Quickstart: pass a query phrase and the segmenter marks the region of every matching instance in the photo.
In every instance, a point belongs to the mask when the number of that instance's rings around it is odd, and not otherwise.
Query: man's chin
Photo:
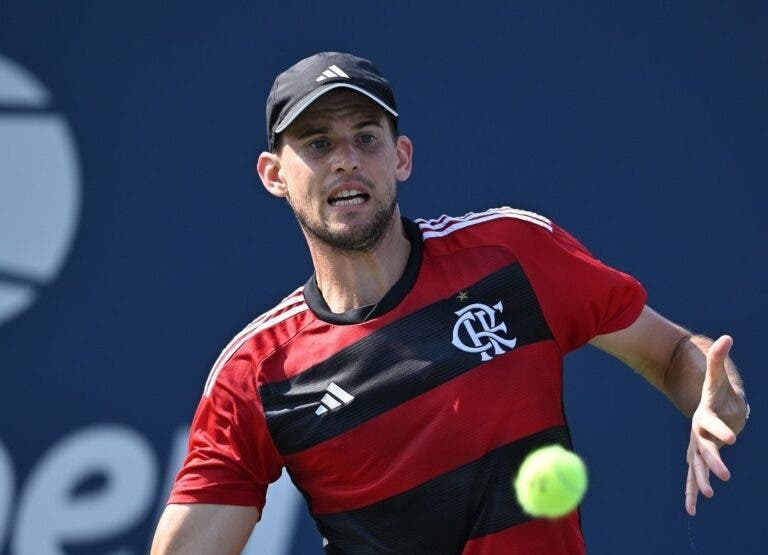
[[[349,253],[362,253],[369,252],[376,248],[381,242],[384,234],[361,233],[350,230],[350,231],[329,234],[320,239],[327,245],[337,250]]]
[[[305,220],[295,213],[306,234],[323,244],[336,250],[348,253],[360,253],[369,252],[379,245],[391,226],[397,203],[393,202],[387,210],[378,210],[372,217],[359,214],[348,213],[342,218],[330,217],[322,224],[313,226],[311,221]]]
[[[346,222],[342,224],[335,224],[326,226],[321,229],[304,227],[306,232],[320,242],[336,250],[348,253],[362,253],[369,252],[377,247],[381,242],[386,233],[389,226],[375,225],[359,223]]]

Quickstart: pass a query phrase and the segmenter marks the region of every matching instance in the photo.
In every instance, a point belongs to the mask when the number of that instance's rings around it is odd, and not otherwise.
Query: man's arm
[[[259,518],[259,511],[255,507],[203,504],[168,504],[161,517],[152,544],[151,555],[235,555],[240,554]]]
[[[686,484],[686,508],[690,515],[695,514],[698,491],[710,498],[714,494],[709,481],[710,470],[722,480],[728,480],[731,474],[720,457],[719,448],[724,444],[733,444],[744,426],[747,414],[742,383],[735,366],[728,356],[733,340],[725,335],[714,342],[709,338],[691,335],[688,331],[664,318],[646,306],[638,319],[626,329],[594,338],[590,343],[626,363],[667,396],[683,414],[693,419],[687,455],[688,473]]]

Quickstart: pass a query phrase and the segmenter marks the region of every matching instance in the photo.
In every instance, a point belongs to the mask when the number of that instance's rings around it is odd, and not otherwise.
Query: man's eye
[[[363,135],[360,137],[360,141],[365,144],[371,144],[375,142],[376,141],[376,137],[372,135]]]
[[[325,139],[318,139],[313,141],[309,144],[310,149],[311,148],[317,150],[323,149],[327,147],[330,143]]]

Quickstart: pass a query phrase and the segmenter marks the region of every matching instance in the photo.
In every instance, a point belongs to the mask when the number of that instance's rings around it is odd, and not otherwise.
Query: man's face
[[[394,140],[388,118],[380,107],[366,97],[348,89],[339,89],[323,95],[306,110],[281,134],[276,155],[279,162],[279,179],[284,188],[278,196],[285,196],[305,232],[311,237],[340,250],[349,251],[368,251],[376,246],[389,228],[396,208],[396,183],[407,178],[410,173],[410,142],[404,136]]]

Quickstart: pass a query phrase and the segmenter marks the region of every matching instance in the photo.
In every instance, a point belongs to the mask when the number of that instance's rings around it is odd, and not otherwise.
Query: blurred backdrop
[[[543,213],[580,238],[598,257],[637,276],[648,287],[650,305],[681,323],[709,335],[733,333],[735,357],[751,395],[752,418],[736,446],[724,452],[734,476],[690,520],[682,508],[688,424],[662,397],[622,365],[589,348],[567,357],[565,398],[576,447],[590,465],[591,488],[581,509],[590,554],[764,553],[768,518],[764,394],[768,381],[760,353],[767,302],[765,287],[768,184],[768,4],[758,1],[534,2],[456,2],[358,1],[113,2],[2,0],[0,4],[0,390],[0,549],[3,555],[131,555],[144,553],[185,448],[186,431],[212,361],[237,330],[306,280],[312,269],[301,235],[286,206],[263,191],[253,168],[265,142],[264,101],[275,74],[316,50],[348,50],[374,60],[395,85],[403,130],[415,142],[415,173],[400,189],[401,207],[411,218],[456,215],[505,204]],[[280,555],[320,554],[320,539],[289,481],[271,488],[263,522],[246,552]]]

